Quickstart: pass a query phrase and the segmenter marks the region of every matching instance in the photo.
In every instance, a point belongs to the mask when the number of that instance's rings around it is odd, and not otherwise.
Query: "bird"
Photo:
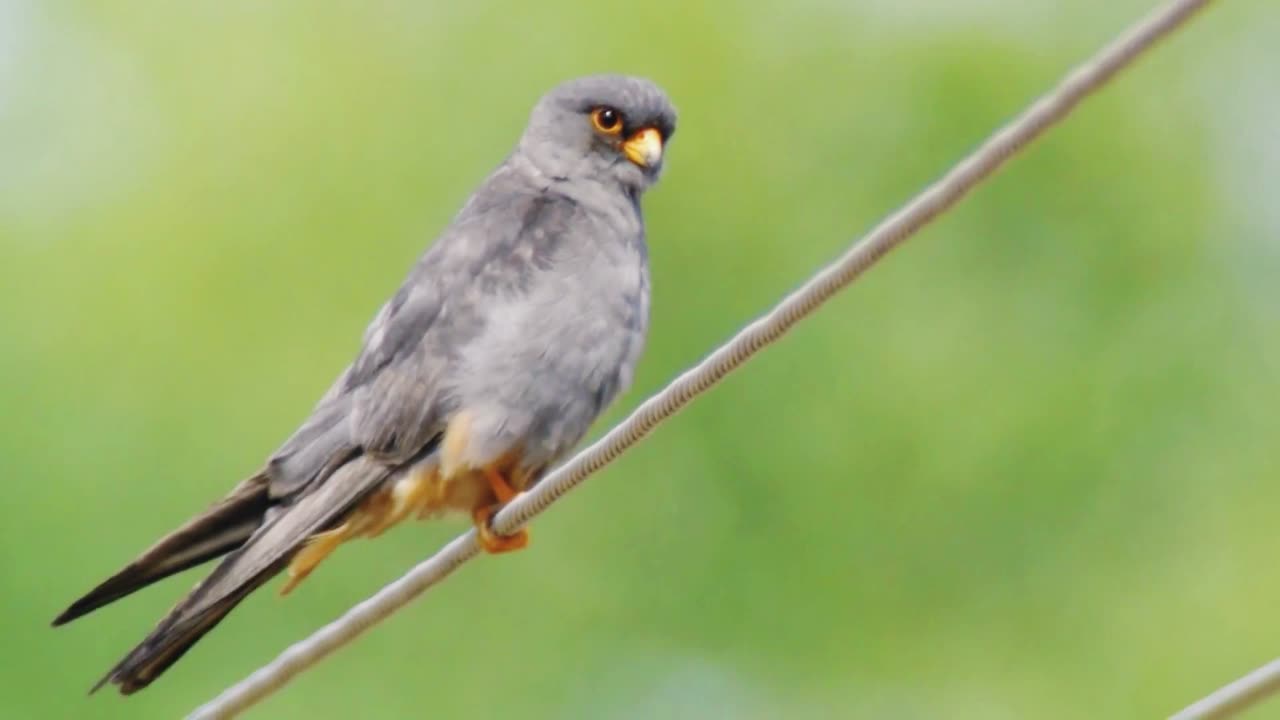
[[[358,353],[291,436],[251,475],[68,607],[52,623],[60,626],[178,572],[220,557],[221,561],[90,692],[112,683],[126,696],[149,686],[252,592],[283,572],[282,595],[290,592],[344,541],[376,537],[404,520],[468,513],[482,548],[489,553],[515,552],[528,544],[527,529],[500,535],[489,524],[498,509],[532,486],[582,439],[595,419],[630,384],[649,331],[650,279],[641,197],[659,179],[677,113],[665,91],[648,78],[604,73],[557,84],[535,103],[517,143],[413,265],[402,285],[367,326]]]

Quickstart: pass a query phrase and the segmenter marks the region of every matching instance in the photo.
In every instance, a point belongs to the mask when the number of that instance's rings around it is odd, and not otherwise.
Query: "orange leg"
[[[523,528],[510,535],[501,535],[494,532],[489,525],[493,517],[503,505],[513,499],[518,494],[495,468],[485,469],[485,475],[498,502],[492,505],[478,507],[472,512],[473,521],[479,535],[480,544],[485,551],[494,554],[515,551],[527,547],[529,540],[528,530]]]
[[[279,592],[281,596],[286,595],[300,583],[327,557],[350,536],[350,526],[345,523],[329,531],[320,533],[309,538],[291,561],[286,573],[287,579]]]
[[[432,497],[437,488],[434,474],[424,474],[399,480],[388,493],[386,505],[376,520],[363,534],[369,538],[376,538],[388,529],[402,521],[415,510],[422,512],[430,508]]]
[[[486,477],[495,496],[500,504],[507,503],[515,497],[517,493],[510,485],[497,469],[491,468],[487,468],[485,472]]]

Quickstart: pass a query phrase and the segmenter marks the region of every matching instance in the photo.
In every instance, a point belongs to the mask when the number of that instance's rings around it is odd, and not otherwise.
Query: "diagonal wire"
[[[1172,716],[1169,720],[1219,720],[1231,717],[1280,690],[1280,659],[1277,659],[1224,686]]]
[[[1005,161],[1067,115],[1084,99],[1153,45],[1209,4],[1210,0],[1171,0],[1146,16],[1080,66],[936,181],[768,312],[742,329],[730,340],[649,399],[605,435],[544,478],[532,490],[516,498],[494,518],[493,528],[507,534],[522,526],[592,474],[604,467],[699,395],[715,384],[859,277],[879,259],[959,201],[967,192],[1003,165]],[[231,717],[266,697],[304,671],[410,602],[480,552],[474,528],[453,540],[433,556],[303,641],[290,646],[273,661],[189,715],[190,719],[209,720]]]

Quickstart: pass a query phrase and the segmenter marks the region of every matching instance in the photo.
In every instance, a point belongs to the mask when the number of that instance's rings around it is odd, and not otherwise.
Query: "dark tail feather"
[[[110,682],[118,685],[122,694],[129,695],[148,686],[178,660],[207,633],[211,630],[246,597],[281,571],[286,563],[280,562],[264,570],[229,594],[194,612],[189,610],[200,603],[202,593],[200,586],[181,603],[158,625],[154,631],[91,688],[91,694]]]
[[[353,457],[312,489],[269,519],[265,517],[270,499],[265,477],[256,477],[242,483],[227,499],[183,528],[210,547],[220,544],[210,541],[218,533],[193,531],[206,524],[215,525],[222,531],[247,517],[260,519],[262,525],[228,554],[169,614],[92,689],[96,690],[108,683],[119,685],[122,694],[130,694],[148,686],[212,629],[248,595],[283,570],[306,539],[335,524],[395,471],[379,461]],[[169,555],[168,565],[158,563],[167,573],[196,555],[212,556],[210,552],[193,550],[197,542],[174,543],[185,550],[185,554]],[[92,606],[96,591],[76,605]],[[215,516],[225,521],[216,524],[206,519]],[[147,582],[162,577],[153,571]],[[75,606],[63,616],[74,617]]]
[[[131,563],[72,604],[53,621],[54,626],[62,625],[173,574],[233,551],[243,545],[262,523],[270,503],[266,475],[256,475],[237,486],[227,497],[163,538]],[[195,639],[220,619],[220,614]],[[222,613],[230,610],[234,602]],[[169,662],[177,659],[176,654]]]

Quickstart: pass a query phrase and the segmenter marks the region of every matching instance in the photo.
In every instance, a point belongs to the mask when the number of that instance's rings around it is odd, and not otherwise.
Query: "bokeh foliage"
[[[1280,353],[1277,137],[1274,40],[1280,28],[1269,2],[1240,0],[1214,9],[835,303],[536,523],[532,552],[477,563],[265,704],[256,717],[776,717],[1131,718],[1163,714],[1276,653],[1278,470]],[[683,112],[664,181],[647,200],[655,289],[651,341],[634,389],[610,414],[613,420],[844,247],[1149,5],[1145,2],[1009,2],[541,3],[0,2],[0,468],[10,509],[0,527],[0,625],[5,641],[0,717],[170,718],[187,711],[393,577],[464,527],[460,522],[402,528],[377,542],[348,546],[286,602],[260,592],[151,690],[127,701],[82,693],[195,579],[189,574],[55,633],[46,624],[64,604],[254,468],[300,419],[355,350],[360,331],[431,237],[514,141],[537,94],[564,77],[606,69],[647,74],[666,86]]]

